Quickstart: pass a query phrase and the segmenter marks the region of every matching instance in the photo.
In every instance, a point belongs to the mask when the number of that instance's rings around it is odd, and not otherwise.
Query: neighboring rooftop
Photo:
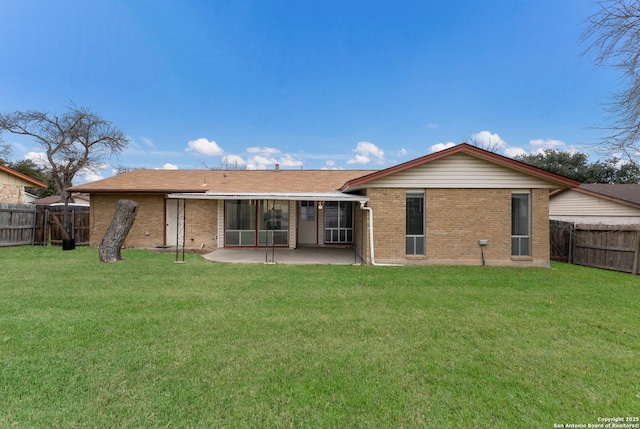
[[[38,205],[48,205],[60,203],[63,203],[61,195],[52,195],[43,198],[37,199],[31,202],[31,204]],[[90,200],[90,196],[87,194],[74,194],[70,199],[70,203],[77,203],[88,204]]]
[[[46,188],[49,186],[44,183],[30,177],[24,174],[0,164],[0,172],[4,172],[21,180],[25,183],[21,186]]]
[[[594,193],[617,200],[640,206],[640,184],[581,184],[577,190],[585,191],[588,193]]]

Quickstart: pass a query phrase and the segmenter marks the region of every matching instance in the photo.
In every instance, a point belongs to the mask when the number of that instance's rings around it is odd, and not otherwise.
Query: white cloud
[[[332,160],[327,160],[321,170],[343,170],[343,168],[341,167],[336,167],[336,162]]]
[[[82,170],[77,173],[76,177],[83,183],[88,183],[103,179],[103,177],[99,172],[95,171],[86,170]]]
[[[225,155],[222,160],[223,164],[236,165],[245,165],[247,162],[241,157],[237,155],[229,154],[230,155]]]
[[[160,169],[167,170],[178,170],[178,166],[174,164],[169,163],[165,163],[163,167]]]
[[[262,147],[248,147],[246,151],[251,154],[256,154],[264,156],[270,156],[281,152],[277,149],[276,148]]]
[[[24,155],[24,159],[32,161],[35,165],[41,168],[47,168],[47,169],[51,167],[45,153],[43,152],[29,152]]]
[[[156,147],[155,145],[150,138],[144,137],[140,137],[140,138],[147,147],[154,149],[156,149]]]
[[[275,158],[258,155],[250,158],[247,163],[247,168],[253,170],[262,170],[272,166],[278,162]]]
[[[294,158],[294,157],[288,154],[286,154],[279,158],[267,157],[260,155],[249,158],[246,164],[248,169],[268,169],[275,168],[275,164],[278,164],[282,167],[301,167],[303,164],[303,162]]]
[[[408,152],[407,151],[405,148],[401,148],[401,149],[402,150],[398,151],[398,156],[402,157],[406,156]]]
[[[303,162],[294,158],[294,157],[289,154],[286,154],[279,158],[279,164],[284,167],[301,167],[303,164]]]
[[[188,146],[186,151],[193,151],[207,155],[213,156],[222,155],[224,151],[223,151],[214,140],[210,141],[205,138],[200,138],[188,142]]]
[[[372,161],[372,157],[376,159],[378,164],[384,163],[384,151],[376,146],[375,144],[368,142],[358,142],[356,149],[352,150],[358,155],[347,161],[348,164],[366,164]]]
[[[370,162],[371,160],[368,156],[359,154],[354,157],[348,160],[347,163],[350,164],[366,164]]]
[[[514,157],[523,155],[527,155],[527,151],[523,149],[518,147],[509,147],[504,149],[504,154],[508,157],[514,158]]]
[[[529,142],[532,146],[539,147],[545,149],[554,149],[563,146],[565,146],[565,143],[559,140],[549,139],[534,139]]]
[[[469,137],[480,145],[485,148],[498,149],[502,149],[507,147],[507,143],[496,133],[492,133],[489,131],[480,131],[480,132],[473,134]]]
[[[445,149],[455,146],[456,144],[452,142],[448,142],[446,143],[440,143],[433,145],[429,148],[432,153],[434,152],[438,152]]]
[[[434,129],[438,127],[438,124],[430,122],[426,124],[427,128],[432,129]]]

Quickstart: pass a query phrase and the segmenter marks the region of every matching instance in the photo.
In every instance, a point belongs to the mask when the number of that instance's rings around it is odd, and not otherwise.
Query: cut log
[[[101,262],[115,262],[122,259],[121,253],[121,249],[128,234],[135,220],[138,209],[138,203],[130,200],[119,200],[117,206],[114,216],[111,223],[99,245],[99,258]]]

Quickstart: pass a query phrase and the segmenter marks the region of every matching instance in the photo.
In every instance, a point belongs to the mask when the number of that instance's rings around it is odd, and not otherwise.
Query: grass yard
[[[96,249],[80,248],[73,251],[29,246],[0,249],[0,427],[107,428],[152,427],[187,428],[220,427],[324,427],[553,428],[555,424],[594,424],[599,418],[640,416],[640,277],[555,263],[550,270],[485,267],[390,267],[249,265],[216,264],[188,254],[187,264],[173,264],[174,255],[141,251],[123,251],[124,260],[114,264],[99,263]]]

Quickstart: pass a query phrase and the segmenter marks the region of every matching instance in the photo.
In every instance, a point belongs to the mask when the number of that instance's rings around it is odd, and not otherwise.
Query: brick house
[[[28,202],[26,196],[25,187],[36,187],[47,188],[48,185],[7,167],[0,164],[0,203],[18,203],[23,204]]]
[[[140,170],[72,188],[71,192],[91,193],[91,246],[97,246],[111,221],[118,199],[132,199],[140,204],[137,218],[125,242],[125,247],[152,247],[176,245],[206,249],[263,247],[268,244],[291,249],[306,246],[333,247],[352,247],[364,263],[435,264],[540,266],[549,266],[549,194],[551,190],[573,188],[580,183],[467,144],[460,145],[379,171],[341,170],[246,170],[221,171],[217,170]]]

